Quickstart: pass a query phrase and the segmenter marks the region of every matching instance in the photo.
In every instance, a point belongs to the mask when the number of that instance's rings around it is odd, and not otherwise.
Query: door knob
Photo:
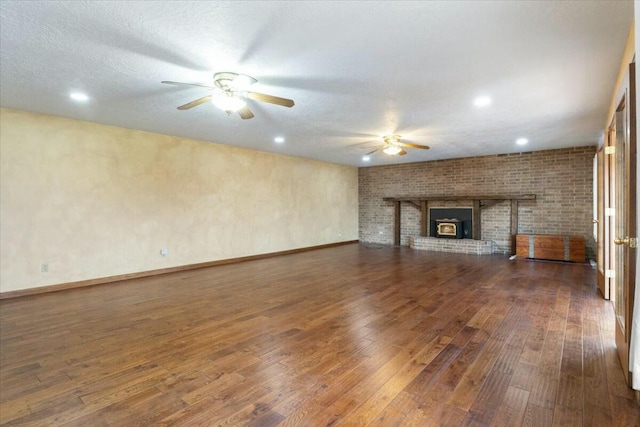
[[[618,245],[628,244],[629,242],[629,237],[626,237],[622,238],[615,238],[614,241],[615,244]]]

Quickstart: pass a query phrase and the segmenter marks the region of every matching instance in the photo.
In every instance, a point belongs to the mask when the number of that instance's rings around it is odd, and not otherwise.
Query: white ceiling
[[[357,166],[399,163],[597,144],[603,128],[626,38],[633,19],[633,1],[394,1],[179,1],[1,1],[0,6],[0,106]],[[237,71],[259,79],[252,90],[296,100],[293,109],[249,100],[255,119],[245,120],[224,114],[209,102],[184,112],[175,107],[209,94],[206,89],[163,85],[162,79],[211,85],[213,72]],[[367,164],[361,159],[384,134],[397,133],[412,142],[432,146],[428,151],[409,149],[407,156],[391,157],[378,152]],[[477,95],[489,95],[494,102],[486,109],[475,108],[473,101]],[[91,99],[83,104],[68,99],[71,91],[84,91]],[[514,143],[521,136],[531,141],[524,148]],[[285,136],[285,144],[274,144],[274,136]]]

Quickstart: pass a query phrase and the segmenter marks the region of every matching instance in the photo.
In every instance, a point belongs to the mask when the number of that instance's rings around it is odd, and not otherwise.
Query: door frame
[[[617,351],[628,385],[632,386],[632,377],[629,362],[630,339],[632,331],[633,312],[636,281],[636,252],[635,245],[629,239],[637,239],[636,220],[637,211],[636,188],[637,166],[636,118],[635,73],[635,62],[631,62],[623,83],[616,97],[619,102],[611,122],[616,123],[617,113],[624,107],[626,124],[622,130],[625,142],[620,151],[620,146],[616,144],[616,155],[611,157],[622,156],[624,171],[623,182],[615,182],[615,160],[609,164],[614,166],[604,178],[614,179],[613,186],[623,190],[622,194],[624,205],[624,212],[615,212],[615,225],[610,234],[608,243],[605,238],[605,248],[610,247],[611,238],[620,249],[611,249],[610,257],[616,276],[613,280],[624,288],[622,298],[624,304],[618,312],[614,302],[615,320],[615,338]],[[624,236],[616,236],[616,228],[621,225],[619,221],[622,216]],[[616,269],[616,257],[620,257],[622,269]],[[615,142],[615,136],[608,132],[608,138]],[[615,298],[617,291],[612,288],[610,295]],[[619,313],[623,313],[624,321],[620,322]],[[615,199],[617,191],[612,191],[611,197]],[[617,205],[614,199],[614,207]],[[605,165],[610,162],[605,161]]]

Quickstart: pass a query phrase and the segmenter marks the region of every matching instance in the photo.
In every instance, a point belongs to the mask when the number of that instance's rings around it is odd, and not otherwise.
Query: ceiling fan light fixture
[[[228,113],[236,112],[246,106],[246,102],[242,99],[232,95],[232,94],[223,93],[213,97],[211,101],[216,107]]]
[[[402,148],[396,145],[391,144],[382,150],[385,154],[392,155],[398,155],[402,150]]]

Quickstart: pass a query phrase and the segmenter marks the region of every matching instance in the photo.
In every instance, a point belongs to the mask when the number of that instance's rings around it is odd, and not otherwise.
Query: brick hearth
[[[439,252],[444,252],[483,255],[489,255],[495,253],[495,245],[493,241],[467,239],[448,239],[432,237],[414,236],[408,236],[409,245],[412,249],[423,250],[427,250]]]

